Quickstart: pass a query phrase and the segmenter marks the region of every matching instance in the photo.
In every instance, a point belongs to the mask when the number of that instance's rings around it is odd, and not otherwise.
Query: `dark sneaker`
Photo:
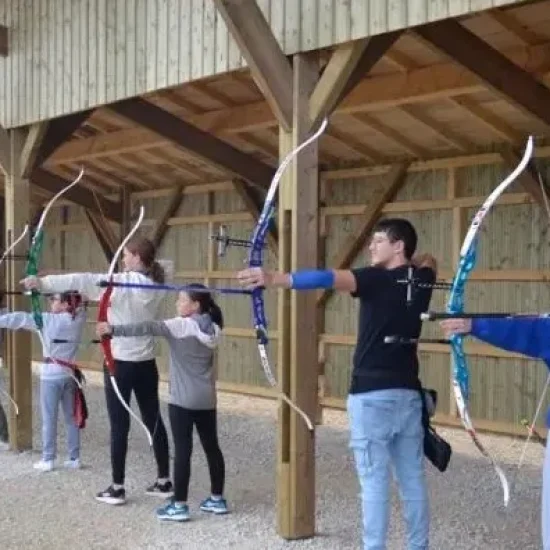
[[[168,481],[161,485],[157,480],[154,484],[146,489],[146,494],[154,496],[158,496],[166,498],[173,496],[173,486],[171,481]]]
[[[125,488],[115,489],[112,485],[96,495],[96,500],[109,504],[114,505],[120,505],[125,504],[126,500],[125,495]]]

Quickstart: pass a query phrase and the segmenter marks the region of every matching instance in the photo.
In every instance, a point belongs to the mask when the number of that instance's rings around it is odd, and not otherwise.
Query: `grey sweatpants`
[[[65,421],[67,436],[67,454],[69,459],[78,459],[80,455],[80,430],[75,423],[74,416],[74,406],[76,383],[72,378],[64,377],[63,378],[41,379],[41,391],[42,433],[42,460],[55,460],[57,453],[57,429],[59,404],[61,404]]]

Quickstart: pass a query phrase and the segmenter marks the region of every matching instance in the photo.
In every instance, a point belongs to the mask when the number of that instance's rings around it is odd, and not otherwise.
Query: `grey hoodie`
[[[214,365],[214,351],[219,341],[221,330],[218,325],[212,322],[210,315],[205,314],[186,317],[178,317],[162,321],[146,321],[141,323],[113,326],[113,336],[133,337],[149,335],[164,337],[169,345],[170,359],[170,403],[187,409],[200,410],[212,409],[216,408],[216,395]]]

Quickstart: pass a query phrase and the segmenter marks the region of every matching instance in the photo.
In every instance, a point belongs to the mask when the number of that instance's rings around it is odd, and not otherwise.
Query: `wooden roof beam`
[[[451,63],[443,63],[429,67],[422,67],[403,73],[369,77],[361,81],[356,87],[336,108],[333,116],[363,112],[378,112],[390,108],[405,108],[434,99],[446,98],[487,90],[482,81],[475,75]],[[57,164],[101,157],[122,152],[137,151],[153,147],[163,147],[168,141],[144,128],[132,128],[65,143],[47,161]],[[219,134],[241,132],[276,127],[277,122],[269,105],[264,100],[239,106],[211,111],[186,117],[187,122],[205,131]],[[550,70],[550,42],[535,46],[510,49],[504,52],[513,62],[540,76],[546,76]],[[449,132],[449,139],[464,145],[455,145],[462,149],[470,146],[467,140],[452,137]]]
[[[350,268],[353,263],[362,249],[368,237],[381,215],[384,206],[392,200],[405,183],[407,178],[408,162],[404,162],[393,165],[387,175],[387,179],[365,206],[361,215],[361,222],[360,226],[355,234],[350,236],[341,248],[341,252],[334,263],[337,270],[346,269]],[[317,303],[318,307],[323,307],[333,293],[333,289],[328,289],[321,292],[318,296]]]
[[[89,209],[85,209],[85,214],[100,245],[108,263],[110,263],[115,253],[118,241],[110,225],[106,224],[105,221],[101,215]]]
[[[400,36],[402,32],[393,32],[351,42],[336,48],[315,87],[310,98],[310,117],[313,128],[317,127],[324,117],[330,115],[346,95],[369,73],[372,68],[387,52]]]
[[[7,57],[9,52],[9,28],[3,25],[0,25],[0,56]]]
[[[7,130],[2,126],[0,126],[0,167],[4,175],[6,176],[10,173],[11,143],[10,138]]]
[[[418,145],[404,136],[399,132],[393,128],[383,123],[371,116],[363,113],[359,113],[353,116],[356,120],[369,127],[385,137],[396,143],[407,152],[418,158],[428,158],[430,155],[430,151]]]
[[[277,119],[287,132],[292,128],[292,117],[293,109],[292,86],[293,71],[291,66],[255,0],[214,0],[217,10],[222,16],[232,36],[236,42],[251,71],[252,76],[275,114]]]
[[[518,106],[525,112],[550,126],[550,89],[534,78],[530,74],[493,47],[453,19],[449,19],[415,28],[415,33],[479,77],[490,88],[497,94]]]
[[[347,132],[343,132],[338,130],[333,127],[331,127],[324,133],[330,138],[338,142],[343,146],[364,158],[368,159],[377,164],[385,164],[387,161],[381,153],[370,147],[359,140],[354,136]]]
[[[36,167],[40,167],[61,145],[67,142],[73,134],[92,114],[94,110],[89,110],[69,115],[50,121],[47,126],[43,131],[40,146],[36,152],[33,165],[29,167],[29,174]]]
[[[86,208],[104,215],[108,219],[120,223],[121,215],[121,205],[117,202],[102,197],[94,196],[93,192],[86,188],[81,186],[75,186],[67,191],[64,195],[64,198]],[[58,192],[69,184],[67,181],[40,168],[34,168],[31,179],[32,184],[54,194]]]
[[[274,169],[223,141],[142,99],[130,99],[109,105],[109,109],[154,132],[166,139],[204,159],[244,179],[253,185],[264,189],[268,188],[274,173]]]
[[[471,97],[465,95],[463,96],[455,96],[449,100],[456,106],[457,106],[477,120],[481,122],[495,134],[509,142],[519,144],[523,139],[523,135],[512,127],[502,119],[489,110],[472,100]]]
[[[436,120],[432,117],[419,109],[417,105],[404,105],[399,108],[411,118],[424,126],[433,132],[452,146],[462,151],[467,151],[472,149],[473,145],[470,141],[463,137],[447,126]]]
[[[156,250],[160,247],[169,228],[168,221],[175,216],[184,198],[183,185],[177,185],[172,191],[162,216],[158,217],[158,221],[153,234],[152,241]]]
[[[486,12],[486,15],[494,20],[502,27],[524,43],[528,45],[533,45],[544,41],[544,39],[538,34],[522,24],[516,17],[509,12],[501,9],[495,9]]]

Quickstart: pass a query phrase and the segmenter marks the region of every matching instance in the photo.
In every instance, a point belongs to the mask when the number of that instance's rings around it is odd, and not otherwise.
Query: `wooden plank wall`
[[[477,265],[468,288],[466,303],[469,311],[550,311],[550,217],[516,182],[492,210],[482,230]],[[384,216],[400,215],[409,218],[418,228],[420,249],[434,254],[439,259],[440,277],[451,277],[455,266],[451,245],[456,239],[457,224],[462,212],[468,222],[479,205],[505,174],[503,165],[486,163],[496,155],[483,155],[476,158],[486,164],[476,164],[466,157],[450,166],[441,161],[413,164],[402,192],[384,210]],[[242,266],[246,255],[244,249],[230,249],[226,257],[218,259],[208,237],[220,223],[226,224],[233,236],[247,238],[253,226],[251,218],[229,181],[215,184],[188,187],[180,209],[170,221],[170,228],[158,256],[174,260],[177,282],[203,281],[213,285],[234,285],[230,274]],[[519,420],[523,417],[531,418],[548,373],[542,364],[478,343],[467,345],[471,372],[471,410],[474,418],[483,421],[486,429],[520,433]],[[218,353],[220,388],[262,395],[269,393],[259,362],[253,333],[249,300],[240,297],[218,296],[226,318],[225,337]],[[362,206],[383,179],[382,169],[354,169],[324,173],[322,179],[327,202],[320,212],[327,228],[326,254],[328,267],[347,237],[354,232]],[[324,332],[319,343],[319,357],[324,359],[324,376],[321,380],[322,403],[342,408],[346,394],[357,324],[357,303],[346,295],[340,294],[330,299],[327,306]],[[106,270],[106,262],[82,212],[70,205],[66,225],[61,224],[61,207],[50,215],[45,239],[44,270],[59,271],[63,254],[65,270]],[[450,358],[448,346],[424,344],[421,348],[422,375],[425,385],[436,388],[440,395],[439,412],[452,421],[454,412],[450,390]],[[147,218],[142,233],[149,234],[169,197],[170,191],[136,193],[133,197],[134,206],[144,204]],[[265,294],[272,349],[276,350],[277,326],[276,292]],[[82,351],[82,361],[99,364],[102,355],[94,345]],[[445,293],[436,292],[430,309],[444,309]],[[425,337],[438,335],[437,327],[427,323],[422,331]],[[537,165],[550,178],[550,163],[538,158]],[[160,343],[161,369],[166,374],[166,349]],[[173,315],[173,297],[166,301],[165,315]],[[90,307],[90,338],[97,309]],[[275,259],[269,251],[267,265],[276,266]],[[355,265],[362,265],[365,259],[359,258]],[[275,365],[275,350],[270,357]]]
[[[243,68],[245,64],[236,45],[211,0],[0,0],[0,23],[9,27],[9,55],[0,59],[0,123],[7,128],[48,119],[190,81]],[[367,36],[518,2],[507,0],[369,0],[257,0],[285,54],[317,49]]]

